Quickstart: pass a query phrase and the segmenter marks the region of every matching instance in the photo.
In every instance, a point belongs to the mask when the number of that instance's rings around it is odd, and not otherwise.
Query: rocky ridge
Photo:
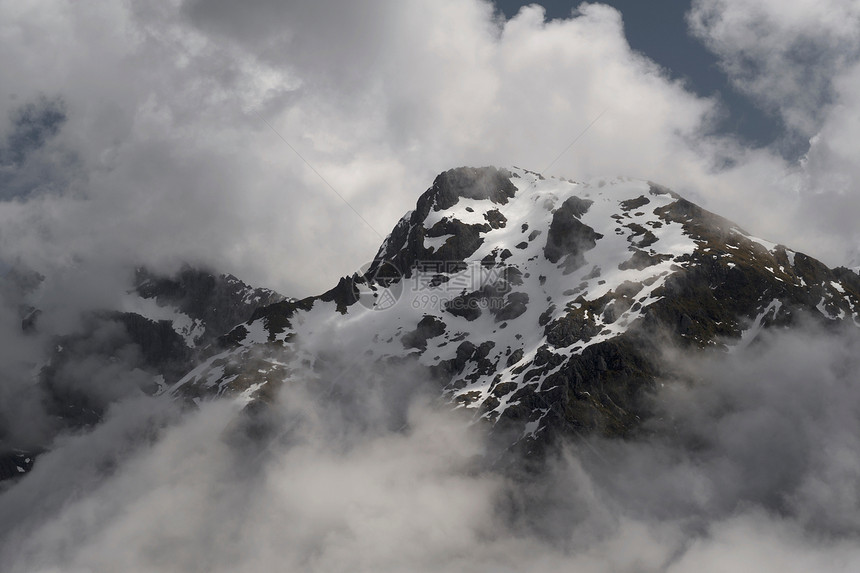
[[[113,402],[132,393],[157,394],[178,380],[209,354],[219,350],[218,339],[237,324],[249,319],[257,308],[286,300],[282,295],[268,289],[251,287],[235,277],[185,265],[173,275],[158,274],[141,267],[135,270],[132,288],[122,297],[116,308],[99,310],[82,316],[82,327],[70,334],[54,338],[48,362],[39,369],[35,382],[39,387],[45,409],[55,420],[57,431],[91,426],[100,422],[107,407]],[[6,451],[0,450],[0,480],[16,477],[29,471],[40,450],[31,447],[20,449],[4,444]],[[21,306],[22,329],[26,335],[38,331],[41,312],[32,306]],[[43,277],[32,274],[20,274],[29,280],[26,285],[30,294],[37,290]]]

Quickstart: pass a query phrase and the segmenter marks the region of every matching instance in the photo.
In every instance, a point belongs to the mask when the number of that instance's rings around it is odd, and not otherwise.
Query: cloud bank
[[[777,333],[743,352],[706,359],[675,354],[678,380],[664,380],[650,436],[627,442],[594,440],[565,448],[542,475],[497,467],[479,428],[430,399],[431,393],[411,371],[355,372],[340,378],[325,373],[314,384],[287,386],[265,416],[268,426],[261,441],[260,425],[237,413],[240,405],[223,400],[182,415],[173,403],[149,400],[118,403],[105,423],[88,434],[66,437],[22,480],[0,495],[4,518],[0,553],[7,571],[309,571],[518,571],[724,571],[728,569],[767,571],[853,571],[860,563],[860,499],[856,485],[860,476],[860,400],[857,377],[860,336],[851,332]],[[399,399],[390,399],[391,387],[408,388]]]
[[[580,180],[599,175],[627,175],[661,182],[736,220],[756,233],[840,264],[857,242],[851,222],[857,213],[850,133],[832,109],[857,110],[843,49],[852,39],[827,27],[847,20],[831,18],[809,29],[809,45],[816,48],[815,67],[769,49],[783,39],[779,32],[803,17],[802,5],[780,20],[741,13],[734,2],[698,2],[691,18],[697,31],[723,58],[736,81],[817,139],[804,165],[790,165],[769,149],[745,149],[729,138],[708,135],[720,102],[695,96],[626,44],[621,13],[602,4],[582,4],[568,19],[546,22],[540,6],[525,7],[512,20],[501,21],[490,3],[474,0],[375,2],[352,8],[341,4],[255,1],[240,7],[214,0],[179,1],[155,6],[98,3],[85,6],[42,0],[24,7],[12,2],[0,3],[3,41],[0,134],[6,142],[2,168],[5,185],[0,212],[0,257],[7,265],[22,260],[49,277],[68,267],[86,267],[88,276],[121,276],[117,268],[139,263],[170,270],[184,261],[207,264],[297,297],[322,291],[371,257],[386,233],[439,171],[463,164],[515,164]],[[828,97],[825,110],[798,99],[809,69],[817,70],[814,92]],[[728,50],[733,46],[756,61],[755,85]],[[741,34],[749,18],[760,24],[741,40],[725,31]],[[599,119],[567,153],[561,153],[598,115]],[[778,11],[768,4],[759,9],[767,15]]]

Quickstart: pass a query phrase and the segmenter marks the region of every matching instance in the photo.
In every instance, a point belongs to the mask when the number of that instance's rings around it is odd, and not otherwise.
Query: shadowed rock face
[[[432,316],[425,316],[418,324],[415,330],[406,334],[402,337],[401,341],[405,348],[417,348],[422,350],[426,349],[428,339],[440,336],[446,331],[446,324],[437,318]]]
[[[516,319],[527,311],[527,306],[529,301],[529,297],[527,293],[519,292],[513,292],[508,294],[504,306],[495,313],[495,322],[502,322]]]
[[[16,478],[26,473],[32,468],[37,454],[18,451],[13,451],[0,454],[0,481]]]
[[[175,276],[158,276],[143,268],[136,270],[136,291],[141,297],[154,300],[161,306],[169,305],[193,319],[201,321],[203,325],[202,344],[206,344],[233,328],[236,324],[246,321],[257,308],[283,301],[285,297],[271,290],[262,288],[252,288],[234,276],[214,273],[206,270],[184,266]]]
[[[434,210],[438,211],[447,209],[455,205],[460,198],[480,200],[488,200],[492,203],[504,205],[509,199],[514,197],[516,190],[510,179],[511,175],[509,171],[492,167],[473,168],[469,167],[462,167],[446,171],[437,177],[426,197],[432,200],[432,206]],[[423,205],[419,199],[419,211]]]
[[[463,262],[479,248],[483,242],[481,234],[490,231],[493,227],[488,224],[465,224],[457,220],[443,219],[424,232],[424,237],[435,238],[450,235],[440,248],[426,249],[422,251],[424,256],[416,261],[413,265],[425,262],[437,262],[441,261],[452,262]]]
[[[547,235],[547,240],[543,255],[551,262],[555,263],[565,256],[565,270],[568,274],[585,264],[584,252],[595,247],[597,241],[604,236],[581,222],[580,218],[586,213],[593,202],[571,195],[554,213]]]

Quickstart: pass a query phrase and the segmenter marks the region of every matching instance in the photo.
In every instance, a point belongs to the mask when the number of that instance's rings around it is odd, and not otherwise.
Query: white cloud
[[[860,7],[849,0],[828,0],[824,1],[798,0],[787,2],[768,0],[753,3],[736,0],[696,0],[689,18],[692,29],[718,56],[731,81],[743,91],[751,94],[784,119],[789,126],[807,135],[813,134],[832,97],[834,77],[856,62],[860,56]]]
[[[545,22],[540,6],[525,7],[512,21],[497,21],[490,4],[476,0],[377,2],[356,7],[320,2],[313,5],[260,1],[240,7],[212,0],[144,6],[70,4],[44,0],[30,4],[2,3],[3,75],[0,120],[41,94],[62,98],[69,120],[29,164],[30,171],[48,179],[29,199],[0,205],[0,257],[8,261],[21,257],[51,276],[58,267],[98,265],[103,271],[133,262],[173,268],[182,261],[203,262],[295,296],[320,292],[373,255],[381,239],[438,172],[462,164],[516,164],[539,170],[549,165],[593,119],[606,112],[550,171],[574,179],[621,174],[663,182],[758,233],[838,264],[857,241],[851,224],[857,212],[850,117],[856,109],[850,63],[854,9],[813,10],[807,3],[793,4],[784,14],[769,4],[698,2],[691,21],[733,71],[740,53],[762,72],[751,77],[732,71],[736,83],[792,118],[792,126],[822,126],[804,167],[792,166],[767,150],[747,150],[727,138],[705,137],[716,102],[696,97],[627,45],[619,12],[602,4],[583,5],[568,19]],[[813,112],[793,86],[812,71],[820,92],[832,84],[835,102]],[[779,48],[800,26],[819,66],[796,64],[790,42]],[[372,230],[266,125],[271,124],[372,226]]]
[[[205,261],[253,281],[301,295],[322,291],[374,253],[381,239],[439,171],[462,164],[518,164],[537,169],[545,168],[603,109],[607,112],[553,170],[579,179],[594,174],[630,174],[665,181],[685,163],[700,172],[698,155],[686,149],[712,110],[712,102],[699,100],[665,78],[654,64],[629,50],[618,12],[604,5],[584,5],[572,19],[545,23],[540,7],[528,7],[507,24],[496,20],[490,4],[476,1],[374,3],[357,9],[324,3],[257,3],[253,9],[215,2],[126,7],[115,5],[106,10],[43,0],[28,11],[8,2],[2,5],[6,97],[0,100],[0,116],[41,93],[62,97],[70,118],[51,145],[73,150],[79,162],[74,178],[55,193],[0,207],[4,259],[22,256],[41,269],[93,260],[174,265],[188,259]],[[268,121],[377,231],[371,230],[265,125]],[[47,68],[56,73],[34,74],[26,71]]]
[[[860,264],[860,236],[855,227],[860,214],[860,173],[853,158],[860,152],[860,141],[856,136],[860,112],[860,5],[850,0],[774,2],[768,1],[751,3],[740,0],[697,0],[690,15],[692,30],[714,51],[735,86],[781,117],[789,128],[810,141],[810,148],[792,177],[798,197],[793,201],[794,215],[783,219],[783,225],[800,233],[799,242],[832,264],[845,264],[853,254],[853,265]]]

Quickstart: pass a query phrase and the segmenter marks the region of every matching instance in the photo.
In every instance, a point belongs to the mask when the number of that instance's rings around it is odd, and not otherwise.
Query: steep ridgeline
[[[219,337],[250,317],[257,308],[285,300],[283,296],[271,290],[251,287],[232,275],[213,273],[186,265],[173,276],[158,275],[144,268],[135,270],[134,288],[121,297],[118,308],[101,310],[84,317],[82,330],[57,339],[52,359],[42,370],[40,378],[51,410],[74,426],[96,423],[108,403],[103,395],[89,396],[85,384],[74,379],[80,375],[91,376],[97,373],[81,372],[80,359],[114,361],[120,358],[128,369],[137,368],[150,375],[140,377],[148,383],[140,390],[149,393],[174,383],[191,368]]]
[[[172,330],[180,335],[188,348],[198,348],[214,342],[216,338],[230,331],[236,324],[246,321],[257,308],[285,300],[285,297],[269,289],[251,287],[231,274],[217,274],[185,265],[177,274],[168,277],[157,275],[144,268],[137,268],[135,276],[135,288],[124,301],[126,312],[138,314],[150,320],[158,321],[169,320]]]
[[[251,319],[221,340],[229,349],[209,358],[169,389],[177,396],[197,400],[227,394],[264,401],[282,384],[319,377],[327,347],[344,364],[412,364],[424,368],[446,400],[515,435],[522,444],[545,439],[560,431],[596,431],[609,435],[627,435],[646,413],[644,398],[662,372],[658,349],[666,342],[694,348],[729,349],[750,343],[760,328],[791,324],[804,311],[826,322],[848,320],[860,325],[860,276],[846,269],[830,269],[813,258],[751,236],[731,223],[654,184],[625,178],[587,183],[550,179],[520,169],[460,168],[441,173],[412,210],[399,221],[366,272],[344,279],[328,293],[298,301],[284,301],[258,310]]]
[[[218,338],[249,318],[257,308],[286,300],[272,290],[251,287],[232,275],[220,274],[187,266],[171,276],[160,275],[142,268],[135,270],[132,288],[121,296],[115,306],[82,315],[78,331],[53,339],[49,360],[40,368],[37,380],[44,407],[55,421],[55,431],[90,426],[99,423],[105,410],[112,402],[135,393],[154,394],[173,384],[208,354],[219,351]],[[29,471],[42,446],[13,444],[0,441],[0,481],[16,477]],[[22,304],[21,329],[26,335],[40,331],[41,310]],[[17,281],[27,287],[26,293],[37,294],[43,277],[19,272],[28,282]]]
[[[283,296],[271,290],[251,287],[232,275],[218,274],[184,265],[180,271],[170,276],[159,275],[142,268],[136,269],[131,288],[116,300],[113,307],[83,314],[80,326],[75,332],[51,339],[51,350],[47,363],[38,368],[37,383],[43,405],[54,421],[53,433],[98,424],[110,403],[134,394],[156,394],[173,384],[208,354],[219,351],[218,338],[249,318],[257,308],[285,300]],[[30,304],[30,300],[37,299],[43,278],[35,273],[16,270],[11,282],[8,275],[0,286],[17,289],[8,300],[21,300],[21,329],[26,336],[40,332],[42,311]],[[45,444],[18,444],[0,440],[0,481],[17,477],[28,472],[39,454],[50,441],[49,435]],[[0,420],[0,439],[4,434]]]

